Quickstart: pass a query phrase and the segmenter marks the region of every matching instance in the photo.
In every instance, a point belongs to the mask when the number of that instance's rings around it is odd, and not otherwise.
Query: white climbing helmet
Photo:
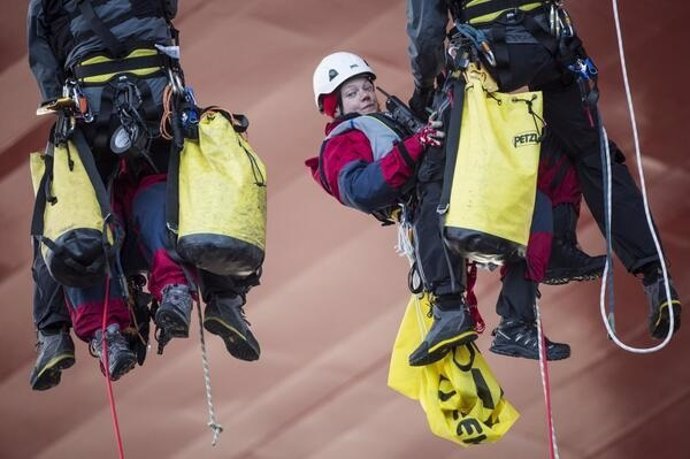
[[[316,105],[320,112],[323,112],[321,97],[333,93],[339,86],[347,80],[355,76],[362,75],[369,75],[373,81],[376,77],[373,70],[364,59],[357,55],[349,52],[336,52],[324,57],[315,70],[313,76],[313,87]]]

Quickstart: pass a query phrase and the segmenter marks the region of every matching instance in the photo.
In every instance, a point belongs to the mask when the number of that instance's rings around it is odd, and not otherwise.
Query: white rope
[[[397,243],[395,247],[396,253],[400,256],[404,256],[408,259],[409,266],[413,266],[416,260],[415,253],[415,248],[412,241],[414,228],[408,217],[409,212],[405,205],[400,204],[401,209],[400,220],[397,224]],[[416,318],[421,339],[428,333],[429,329],[425,318],[426,313],[422,311],[422,303],[420,295],[414,295]]]
[[[401,204],[401,217],[400,221],[397,225],[397,243],[395,247],[396,253],[400,256],[405,256],[411,267],[414,263],[415,259],[415,249],[410,236],[413,230],[413,227],[411,223],[408,219],[408,212],[406,206]]]
[[[223,432],[223,427],[216,421],[215,410],[212,397],[210,370],[207,354],[201,309],[201,305],[197,301],[197,308],[200,330],[200,340],[202,364],[204,376],[204,381],[209,417],[209,421],[207,425],[211,428],[213,435],[211,445],[215,446],[221,433]]]
[[[608,320],[605,309],[605,299],[607,279],[609,270],[609,260],[607,260],[602,278],[600,297],[600,308],[602,319],[611,338],[618,346],[629,352],[642,354],[655,352],[664,348],[670,341],[673,334],[674,324],[674,313],[667,270],[663,253],[655,230],[652,221],[648,200],[640,149],[637,125],[628,76],[628,72],[625,57],[617,0],[612,0],[613,9],[621,67],[634,141],[637,166],[643,200],[646,219],[649,230],[654,242],[662,270],[665,290],[669,311],[669,330],[665,339],[658,345],[647,348],[638,348],[630,346],[624,343],[617,337]],[[601,133],[604,137],[607,167],[606,172],[607,187],[609,191],[606,196],[607,202],[606,224],[611,228],[611,171],[610,152],[606,132],[603,128]]]
[[[543,332],[539,304],[535,301],[536,323],[538,334],[539,363],[542,386],[544,394],[547,419],[547,423],[549,427],[550,452],[551,459],[559,459],[559,455],[555,428],[551,406],[550,389],[550,384],[548,378],[547,356],[545,346],[544,348],[545,339]]]

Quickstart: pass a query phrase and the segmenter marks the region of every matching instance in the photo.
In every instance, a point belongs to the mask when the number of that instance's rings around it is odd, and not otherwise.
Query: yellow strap
[[[113,59],[103,55],[94,56],[85,60],[77,65],[85,66],[120,60],[126,60],[132,58],[145,57],[157,55],[158,51],[156,49],[146,48],[135,49],[122,59]],[[105,83],[117,75],[124,72],[114,72],[106,74],[87,77],[80,80],[84,83]],[[162,67],[150,67],[146,68],[129,70],[126,72],[138,76],[147,76],[159,71]]]
[[[509,8],[505,8],[498,11],[474,18],[468,22],[473,25],[484,24],[492,21],[505,12],[509,10]],[[543,2],[535,2],[537,3],[532,3],[519,7],[520,10],[525,11],[531,11],[541,6],[543,6]],[[466,6],[476,5],[488,2],[489,0],[477,0],[474,2],[469,2]]]

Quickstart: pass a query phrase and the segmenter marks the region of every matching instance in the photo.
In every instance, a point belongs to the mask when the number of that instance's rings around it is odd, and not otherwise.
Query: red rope
[[[101,337],[102,343],[102,359],[101,363],[103,366],[106,379],[107,392],[114,431],[118,448],[119,458],[124,459],[124,450],[117,414],[112,384],[110,377],[108,361],[108,352],[106,335],[107,325],[107,320],[110,292],[110,276],[106,274],[106,284],[104,306],[102,320]]]
[[[477,278],[477,270],[476,263],[467,263],[466,268],[467,277],[466,284],[467,284],[466,291],[466,297],[470,314],[475,324],[475,331],[480,334],[484,332],[485,328],[485,323],[478,308],[478,302],[474,290]]]
[[[548,430],[550,459],[554,459],[557,457],[555,449],[554,435],[555,435],[553,424],[551,400],[551,396],[549,375],[546,342],[545,335],[540,321],[538,324],[541,334],[540,364],[542,368],[544,384],[544,394],[546,410],[546,417]]]

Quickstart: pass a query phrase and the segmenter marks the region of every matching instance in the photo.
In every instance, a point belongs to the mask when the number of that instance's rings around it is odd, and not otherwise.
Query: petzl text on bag
[[[176,250],[185,260],[203,269],[219,275],[247,276],[258,270],[264,260],[267,198],[266,189],[266,168],[247,141],[243,133],[247,126],[246,118],[213,108],[202,113],[198,128],[198,140],[185,139],[179,166],[179,223]]]
[[[432,324],[426,313],[430,303],[427,295],[420,299],[413,295],[408,304],[393,348],[388,377],[389,387],[412,399],[419,401],[426,414],[430,430],[436,435],[464,446],[498,441],[503,437],[519,417],[519,413],[503,396],[503,391],[477,347],[472,343],[457,347],[440,361],[423,367],[410,367],[407,358],[419,344]]]
[[[40,243],[41,254],[53,278],[64,285],[72,287],[85,287],[93,285],[104,278],[107,256],[113,249],[112,231],[107,230],[108,238],[104,237],[106,215],[110,214],[104,186],[97,171],[91,152],[81,132],[76,129],[71,140],[59,145],[49,143],[46,153],[32,153],[30,163],[33,184],[36,197],[31,232]]]
[[[447,145],[447,158],[456,157],[454,164],[450,159],[445,166],[453,168],[449,207],[445,219],[445,238],[451,249],[473,260],[501,264],[507,260],[524,257],[534,208],[541,136],[543,99],[541,92],[528,92],[516,94],[490,93],[484,88],[490,86],[488,74],[475,69],[468,70],[461,117],[451,115],[450,131],[460,126],[459,141]],[[461,110],[457,105],[453,110]]]

